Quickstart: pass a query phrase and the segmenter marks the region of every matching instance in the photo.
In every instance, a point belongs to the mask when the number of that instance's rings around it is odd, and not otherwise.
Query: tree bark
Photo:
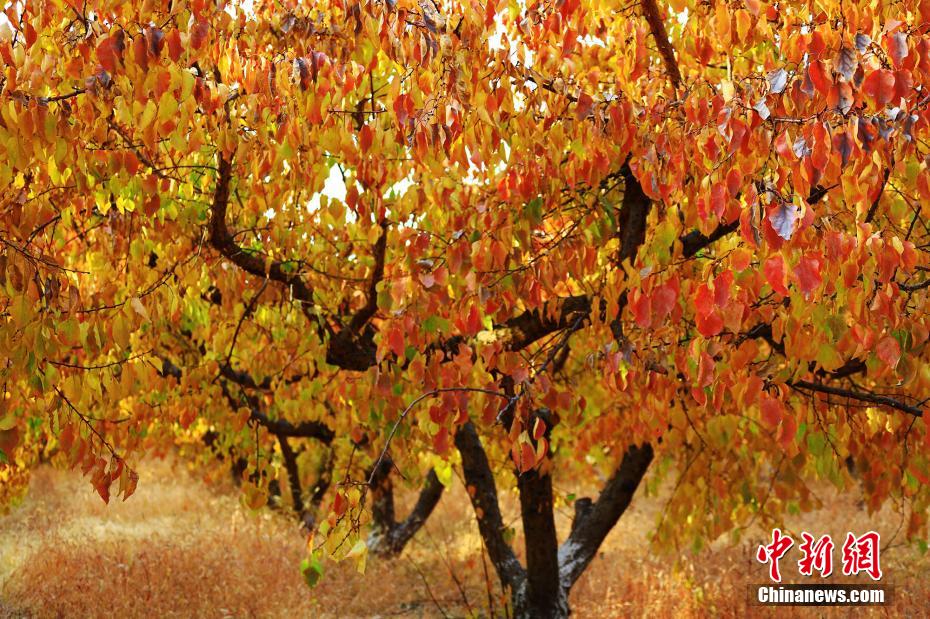
[[[278,434],[277,437],[284,461],[289,483],[294,511],[303,519],[304,506],[302,486],[299,475],[299,471],[296,454],[285,436]]]
[[[525,600],[526,608],[514,608],[517,616],[537,617],[541,619],[555,619],[569,616],[569,610],[566,590],[561,586],[558,557],[558,542],[554,519],[554,508],[551,475],[532,470],[518,476],[518,484],[525,541],[526,558],[527,590]]]
[[[576,513],[576,521],[573,525],[571,534],[558,551],[561,586],[567,591],[584,571],[596,554],[604,539],[628,507],[636,490],[646,473],[654,457],[652,446],[647,443],[641,446],[629,446],[613,476],[605,485],[597,501],[588,509]]]
[[[400,522],[396,521],[393,488],[390,474],[393,463],[386,457],[372,476],[371,492],[373,497],[372,512],[374,526],[368,542],[371,551],[382,556],[397,556],[402,552],[406,545],[420,529],[437,505],[444,491],[444,487],[433,470],[428,473],[415,505],[406,519]]]
[[[462,425],[455,434],[455,444],[461,455],[463,473],[468,492],[478,523],[479,531],[483,539],[491,561],[503,586],[510,589],[512,597],[524,593],[526,576],[524,570],[516,556],[504,537],[505,528],[499,506],[495,481],[483,447],[474,425],[469,421]]]

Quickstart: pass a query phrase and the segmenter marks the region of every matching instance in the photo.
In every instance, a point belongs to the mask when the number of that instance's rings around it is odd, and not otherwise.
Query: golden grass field
[[[465,493],[459,484],[444,496],[432,518],[400,559],[379,561],[372,558],[363,576],[350,564],[329,565],[325,580],[312,591],[303,581],[297,566],[304,555],[305,537],[291,520],[267,510],[256,515],[241,507],[231,483],[205,484],[174,459],[143,462],[138,492],[127,502],[104,505],[79,473],[42,468],[34,473],[27,500],[0,519],[0,617],[488,617],[491,603],[500,614],[499,590],[493,585],[490,600],[477,531]],[[738,548],[719,541],[697,556],[662,556],[649,551],[648,536],[663,505],[659,499],[638,496],[571,595],[572,606],[576,617],[633,617],[774,616],[776,611],[747,605],[747,584],[766,582],[766,568],[753,560],[754,547],[766,533],[761,530]],[[886,582],[896,585],[893,605],[869,609],[778,609],[777,616],[930,616],[930,587],[925,576],[930,560],[897,539],[881,553]],[[890,541],[901,519],[889,509],[871,517],[850,496],[824,502],[831,507],[799,517],[788,525],[841,539],[847,529],[859,532],[874,528]],[[519,521],[512,496],[502,499],[508,520]],[[797,576],[788,556],[782,564],[785,575]],[[570,513],[559,513],[560,531],[570,525]]]

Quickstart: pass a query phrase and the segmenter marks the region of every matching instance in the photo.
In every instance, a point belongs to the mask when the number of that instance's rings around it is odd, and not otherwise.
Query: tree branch
[[[657,45],[664,62],[667,74],[676,90],[680,87],[681,77],[678,65],[675,56],[674,50],[670,42],[662,19],[657,6],[655,0],[642,0],[642,6],[643,12]]]
[[[227,225],[227,213],[232,175],[232,162],[219,154],[218,159],[219,173],[211,207],[210,234],[210,243],[218,251],[237,266],[249,274],[263,279],[267,278],[285,285],[289,288],[294,299],[300,302],[301,309],[310,321],[319,325],[321,331],[329,327],[314,311],[313,291],[306,284],[296,271],[289,273],[285,268],[285,263],[274,260],[266,260],[238,246]]]
[[[284,461],[285,466],[291,491],[294,510],[299,516],[303,516],[304,508],[302,493],[302,486],[300,481],[299,472],[296,455],[290,445],[286,436],[278,434],[277,437]]]
[[[372,512],[375,529],[368,546],[378,554],[385,556],[395,556],[400,554],[408,543],[424,524],[441,498],[444,488],[433,469],[429,471],[415,505],[406,519],[401,522],[396,521],[393,488],[390,475],[393,465],[389,458],[382,461],[372,472],[371,490],[373,495]]]
[[[876,197],[870,205],[865,218],[865,223],[871,223],[876,215],[879,204],[886,185],[890,176],[891,165],[884,170],[882,181]]]
[[[430,515],[442,496],[444,488],[434,470],[430,469],[414,507],[406,519],[393,527],[388,536],[388,547],[396,554],[400,553],[409,541],[423,525]]]
[[[247,395],[245,396],[250,412],[250,420],[260,424],[273,434],[289,437],[313,438],[328,445],[334,440],[335,434],[326,424],[316,421],[305,421],[297,423],[292,423],[283,419],[272,419],[260,411]],[[239,405],[228,390],[225,384],[221,382],[221,387],[226,398],[235,409]]]
[[[381,222],[382,231],[374,246],[373,251],[375,262],[370,280],[366,303],[352,318],[349,326],[354,331],[358,331],[373,317],[377,310],[377,285],[383,280],[384,272],[388,227],[387,220]]]
[[[632,498],[654,457],[652,446],[647,443],[641,446],[629,446],[612,478],[606,483],[598,499],[588,510],[576,512],[579,522],[573,524],[572,531],[568,539],[559,549],[558,554],[561,586],[568,591],[593,558],[604,539],[630,504]]]
[[[803,380],[785,383],[794,388],[843,397],[887,407],[918,417],[923,417],[923,409],[918,406],[913,406],[891,397],[825,385]]]
[[[477,518],[479,529],[488,551],[489,556],[503,585],[515,591],[524,586],[526,574],[518,559],[504,537],[505,528],[499,506],[496,486],[487,457],[474,425],[467,421],[455,434],[455,444],[461,455],[463,473],[471,501]]]
[[[705,235],[698,230],[694,230],[681,237],[684,257],[689,258],[693,257],[699,252],[713,243],[735,231],[739,228],[739,220],[726,224],[719,224],[709,235]]]

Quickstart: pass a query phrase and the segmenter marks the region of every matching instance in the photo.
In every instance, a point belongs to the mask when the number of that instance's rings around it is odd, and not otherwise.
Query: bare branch
[[[916,417],[923,417],[923,411],[922,407],[910,405],[894,398],[887,396],[825,385],[803,380],[785,383],[794,388],[843,397],[887,407],[907,413]]]

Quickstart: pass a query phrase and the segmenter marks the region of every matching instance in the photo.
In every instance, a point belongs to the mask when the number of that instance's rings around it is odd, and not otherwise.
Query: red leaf
[[[408,95],[404,94],[401,94],[394,100],[393,105],[394,110],[398,123],[403,128],[406,124],[409,116],[406,103]]]
[[[823,95],[826,95],[829,91],[833,81],[827,75],[822,64],[819,60],[815,60],[810,63],[808,71],[811,81],[816,89]]]
[[[367,124],[361,128],[359,140],[361,150],[363,153],[367,153],[371,146],[373,141],[373,132],[370,126]]]
[[[473,305],[469,313],[466,325],[466,335],[472,336],[478,333],[483,328],[477,306]]]
[[[673,282],[669,282],[659,287],[653,292],[652,299],[652,309],[657,318],[661,320],[670,315],[677,303],[679,291],[678,293],[677,279]]]
[[[714,297],[715,303],[718,307],[723,308],[727,305],[730,297],[730,288],[733,281],[733,275],[732,271],[725,271],[725,272],[717,276],[714,281]]]
[[[696,326],[700,334],[705,337],[712,337],[718,335],[722,330],[724,325],[723,320],[715,310],[707,316],[702,316],[698,313],[695,317]]]
[[[807,295],[817,289],[822,284],[822,279],[820,274],[821,262],[818,257],[809,254],[801,258],[794,270],[799,286],[803,293]]]
[[[793,161],[796,157],[793,150],[791,142],[788,136],[787,132],[782,132],[775,140],[775,150],[783,158]]]
[[[210,28],[209,23],[204,20],[199,20],[193,27],[191,31],[190,41],[191,45],[194,49],[198,49],[201,47],[208,37]]]
[[[877,69],[868,75],[865,79],[862,85],[862,91],[867,95],[874,100],[877,107],[883,107],[891,101],[894,95],[895,79],[894,73],[888,70],[882,69]]]
[[[443,426],[449,416],[449,412],[447,407],[440,405],[436,405],[429,408],[429,415],[431,420],[438,425]]]
[[[793,441],[797,433],[797,422],[793,415],[789,412],[783,416],[777,440],[783,449],[787,449]]]
[[[785,282],[786,278],[784,262],[781,254],[777,254],[770,257],[763,265],[763,271],[766,279],[775,291],[783,295],[788,296],[788,291]]]
[[[719,217],[721,217],[725,211],[727,198],[727,189],[724,183],[718,182],[711,189],[710,201],[711,211]]]
[[[896,68],[900,69],[909,53],[907,42],[907,35],[903,32],[898,32],[893,34],[888,35],[886,41],[889,54],[893,61]]]
[[[341,517],[345,513],[348,502],[347,501],[342,493],[337,493],[334,499],[333,510],[337,517]]]
[[[900,346],[897,340],[893,337],[889,335],[881,339],[876,346],[876,355],[889,367],[894,368],[900,360],[901,354]]]
[[[763,393],[760,402],[760,411],[763,422],[769,427],[774,429],[782,420],[784,413],[783,405],[779,399]]]
[[[701,284],[696,293],[694,299],[695,308],[699,317],[708,317],[714,309],[714,295],[706,284]]]
[[[403,331],[400,325],[395,324],[389,332],[388,337],[388,344],[391,351],[398,357],[403,357],[405,349],[405,340]]]
[[[647,328],[651,325],[650,299],[646,294],[637,291],[637,294],[632,295],[630,303],[630,308],[634,315],[634,319],[637,325],[641,328]]]
[[[591,112],[594,103],[592,97],[586,93],[582,93],[578,98],[576,105],[575,116],[577,120],[585,120]]]
[[[441,455],[447,452],[449,448],[449,433],[447,428],[442,427],[439,431],[433,438],[433,446],[436,453]]]
[[[113,37],[108,37],[100,42],[97,46],[96,51],[97,58],[102,67],[111,75],[115,73],[120,58],[116,42]]]
[[[153,193],[147,198],[145,200],[143,204],[143,211],[147,217],[152,217],[160,209],[160,198],[157,193]]]
[[[168,54],[172,61],[177,62],[180,58],[183,50],[180,38],[180,33],[175,27],[167,36]]]

